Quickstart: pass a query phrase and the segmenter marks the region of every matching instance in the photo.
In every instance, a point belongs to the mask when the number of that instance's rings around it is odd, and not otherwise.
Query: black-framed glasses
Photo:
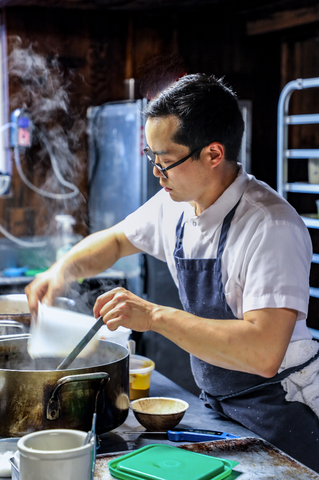
[[[149,147],[148,147],[143,150],[143,151],[152,165],[157,168],[157,169],[161,174],[164,178],[168,179],[168,177],[165,172],[183,163],[187,160],[195,153],[203,148],[204,147],[197,148],[185,157],[169,166],[164,168],[158,163],[156,163],[156,156],[153,152]]]

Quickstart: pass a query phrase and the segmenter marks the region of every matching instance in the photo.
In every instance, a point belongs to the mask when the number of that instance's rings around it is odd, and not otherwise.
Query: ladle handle
[[[104,324],[102,315],[100,316],[96,323],[93,326],[78,344],[71,352],[60,364],[57,368],[57,370],[67,369],[69,366],[84,348],[89,342],[97,332]]]

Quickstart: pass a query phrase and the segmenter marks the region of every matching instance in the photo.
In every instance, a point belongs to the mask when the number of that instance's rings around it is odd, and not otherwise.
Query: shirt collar
[[[241,164],[239,164],[239,171],[237,176],[233,183],[227,188],[219,198],[198,217],[195,214],[194,209],[190,204],[185,208],[184,215],[184,222],[192,222],[196,221],[199,227],[203,233],[215,230],[229,212],[237,203],[243,194],[250,179],[248,175],[243,168]]]

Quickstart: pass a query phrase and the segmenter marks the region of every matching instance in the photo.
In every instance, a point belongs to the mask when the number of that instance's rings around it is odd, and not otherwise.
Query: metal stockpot
[[[97,423],[96,430],[98,435],[111,430],[122,424],[127,417],[129,406],[129,351],[124,347],[114,343],[104,341],[100,342],[98,350],[88,358],[77,358],[68,370],[54,370],[62,359],[42,359],[34,360],[28,355],[27,348],[28,335],[19,334],[0,340],[0,437],[19,437],[38,430],[64,428],[84,430],[90,430],[96,402],[97,414]]]

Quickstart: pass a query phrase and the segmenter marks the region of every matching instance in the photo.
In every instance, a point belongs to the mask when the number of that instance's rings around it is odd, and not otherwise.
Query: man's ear
[[[213,142],[210,144],[202,150],[202,152],[210,162],[213,167],[216,167],[225,157],[225,151],[224,147],[221,143],[217,142]]]

